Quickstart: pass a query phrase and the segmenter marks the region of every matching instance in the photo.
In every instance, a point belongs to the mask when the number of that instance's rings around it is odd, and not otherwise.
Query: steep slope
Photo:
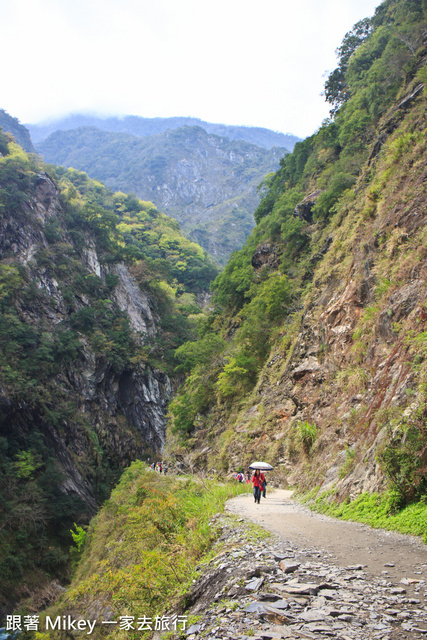
[[[30,153],[35,153],[35,149],[32,142],[29,131],[25,126],[21,125],[18,119],[11,116],[4,110],[0,108],[0,127],[5,131],[10,133],[21,147],[26,151]]]
[[[241,247],[254,224],[253,214],[259,201],[257,187],[267,174],[278,168],[280,159],[285,155],[287,149],[266,150],[242,141],[232,141],[209,134],[199,127],[183,127],[153,136],[141,138],[122,133],[103,132],[95,128],[84,128],[67,131],[58,131],[36,147],[46,161],[83,170],[91,176],[104,182],[108,187],[134,193],[145,200],[149,200],[178,220],[185,234],[200,244],[220,264],[224,264],[228,256],[237,248]]]
[[[153,637],[149,630],[159,629],[159,621],[167,612],[167,619],[171,622],[169,630],[184,628],[188,616],[179,617],[173,626],[173,613],[180,613],[187,600],[197,576],[196,567],[213,541],[220,533],[214,523],[215,514],[223,510],[226,499],[244,491],[244,486],[230,483],[218,483],[211,479],[203,479],[157,474],[141,461],[136,461],[123,474],[111,496],[91,523],[87,533],[82,528],[79,540],[81,559],[69,588],[60,601],[40,616],[40,630],[46,630],[46,616],[54,620],[58,615],[81,619],[98,620],[91,636],[95,639],[128,637],[132,640]],[[49,633],[43,633],[44,640],[66,637],[66,632],[47,628]],[[123,630],[117,619],[124,611],[133,624]],[[168,627],[162,623],[164,632]]]
[[[13,600],[44,585],[52,577],[65,578],[69,570],[70,529],[74,522],[87,522],[126,466],[135,459],[160,453],[165,441],[166,410],[172,387],[168,374],[174,370],[173,349],[192,335],[191,315],[199,313],[195,297],[205,291],[216,271],[201,249],[180,235],[176,222],[156,210],[154,206],[121,193],[114,194],[79,171],[49,170],[0,132],[0,483],[1,507],[0,568],[2,577],[0,607],[11,606]]]
[[[105,118],[80,114],[75,114],[59,119],[43,124],[26,124],[34,143],[39,143],[43,141],[51,134],[59,130],[64,131],[85,127],[93,127],[105,131],[126,133],[141,137],[149,136],[184,127],[200,127],[208,133],[233,140],[241,140],[268,149],[275,147],[282,147],[291,150],[300,139],[292,134],[285,134],[259,127],[248,127],[209,123],[196,118],[187,117],[157,118],[146,118],[137,116],[109,117]]]
[[[426,117],[427,8],[424,1],[388,0],[379,7],[372,21],[363,21],[346,34],[340,51],[340,67],[327,79],[328,97],[334,109],[334,119],[323,124],[318,133],[301,143],[281,163],[281,168],[268,182],[269,187],[255,215],[258,224],[242,251],[235,254],[214,284],[215,312],[201,324],[199,339],[178,349],[182,370],[188,373],[186,385],[172,403],[174,446],[193,450],[193,464],[225,471],[249,464],[251,458],[267,458],[277,466],[276,479],[330,492],[341,500],[365,492],[392,487],[394,508],[423,496],[426,488],[426,399],[425,392],[426,286],[425,217],[427,212]]]

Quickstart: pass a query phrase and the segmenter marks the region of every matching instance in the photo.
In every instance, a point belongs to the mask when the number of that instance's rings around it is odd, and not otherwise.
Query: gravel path
[[[359,564],[364,565],[365,571],[373,575],[384,575],[395,581],[406,579],[424,579],[427,574],[427,545],[417,538],[383,530],[378,530],[362,524],[338,520],[315,513],[293,501],[291,491],[277,489],[267,493],[267,497],[259,505],[254,503],[252,494],[244,494],[228,502],[226,507],[227,511],[243,516],[294,543],[300,548],[315,546],[324,552],[324,556],[341,564]]]
[[[258,506],[250,493],[228,501],[225,514],[213,517],[211,525],[222,533],[213,550],[214,556],[207,565],[201,565],[188,601],[188,612],[194,616],[194,623],[186,631],[188,640],[354,640],[411,640],[427,638],[427,582],[423,579],[427,568],[427,547],[415,538],[369,528],[364,525],[340,521],[313,513],[293,501],[289,491],[274,490]],[[270,531],[273,535],[267,538],[253,523]]]

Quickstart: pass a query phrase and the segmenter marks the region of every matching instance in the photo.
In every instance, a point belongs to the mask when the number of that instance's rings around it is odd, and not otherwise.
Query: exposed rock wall
[[[329,224],[312,222],[311,208],[320,192],[310,192],[294,212],[309,223],[307,232],[318,239],[304,268],[312,281],[301,312],[284,323],[252,393],[242,400],[239,407],[220,407],[212,421],[216,444],[208,449],[202,433],[200,450],[204,451],[204,464],[217,470],[220,464],[231,469],[264,458],[276,464],[272,482],[298,484],[306,489],[333,490],[341,499],[354,498],[362,491],[383,491],[390,478],[390,468],[381,456],[396,435],[396,447],[405,445],[405,431],[408,427],[425,434],[426,394],[427,253],[425,249],[426,187],[425,101],[420,100],[390,134],[382,153],[367,162],[356,189]],[[263,268],[277,269],[274,246],[265,242],[258,246],[252,260],[253,271]],[[412,455],[423,461],[425,453],[421,446]],[[413,486],[425,473],[425,466],[413,480]],[[395,150],[400,143],[401,154],[396,161]],[[405,143],[409,137],[417,142]]]
[[[84,334],[79,334],[81,348],[77,359],[66,364],[53,382],[60,396],[75,403],[74,419],[64,419],[59,426],[51,423],[34,403],[15,399],[12,388],[0,388],[0,433],[7,435],[17,429],[24,441],[35,427],[42,432],[47,446],[53,452],[63,476],[61,487],[65,493],[81,497],[92,514],[96,506],[95,475],[97,465],[110,463],[117,468],[126,466],[133,459],[145,453],[161,451],[165,442],[166,407],[171,395],[171,384],[166,374],[145,364],[128,365],[124,370],[116,370],[104,356],[95,354]],[[24,300],[18,299],[19,312],[22,320],[36,326],[40,321],[54,329],[59,323],[68,324],[70,311],[62,290],[49,264],[38,262],[38,252],[49,247],[43,227],[50,219],[60,219],[63,214],[56,185],[47,174],[39,174],[30,196],[18,212],[5,212],[0,218],[0,259],[6,265],[20,265],[25,271],[28,281],[32,281],[43,295],[37,303],[28,305]],[[111,295],[112,302],[127,315],[137,343],[156,335],[159,325],[159,317],[154,300],[140,290],[124,264],[105,265],[97,251],[94,239],[88,238],[82,257],[88,274],[93,273],[103,279],[109,274],[115,275],[118,281]],[[81,309],[88,304],[87,296],[83,292],[78,298]],[[61,231],[64,247],[73,245],[66,232]]]

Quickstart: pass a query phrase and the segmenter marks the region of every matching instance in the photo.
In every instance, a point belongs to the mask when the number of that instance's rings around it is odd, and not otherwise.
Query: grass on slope
[[[73,582],[61,601],[45,614],[52,618],[58,615],[71,615],[80,619],[96,619],[97,623],[91,638],[101,637],[135,639],[150,637],[150,633],[135,629],[123,630],[118,625],[102,625],[101,620],[119,621],[121,616],[133,616],[135,621],[146,616],[154,620],[157,615],[169,615],[183,606],[194,576],[194,568],[211,545],[216,534],[209,521],[212,515],[223,510],[226,499],[248,490],[240,483],[219,485],[217,482],[184,477],[161,476],[147,468],[144,463],[136,461],[125,471],[120,482],[90,526]],[[38,634],[38,638],[50,638],[49,634]],[[55,639],[58,640],[58,630],[54,630]]]
[[[318,495],[318,488],[305,495],[302,500],[311,510],[342,519],[365,523],[375,528],[379,528],[422,537],[424,542],[427,543],[427,504],[422,501],[410,504],[402,508],[396,508],[396,495],[391,491],[383,494],[373,493],[363,493],[351,502],[338,503],[330,499],[334,490],[325,492]]]

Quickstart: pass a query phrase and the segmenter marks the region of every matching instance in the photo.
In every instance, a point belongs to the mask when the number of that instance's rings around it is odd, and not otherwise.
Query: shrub
[[[305,454],[308,456],[316,440],[318,433],[317,428],[315,424],[311,424],[307,421],[302,422],[297,422],[297,438],[300,443]]]

